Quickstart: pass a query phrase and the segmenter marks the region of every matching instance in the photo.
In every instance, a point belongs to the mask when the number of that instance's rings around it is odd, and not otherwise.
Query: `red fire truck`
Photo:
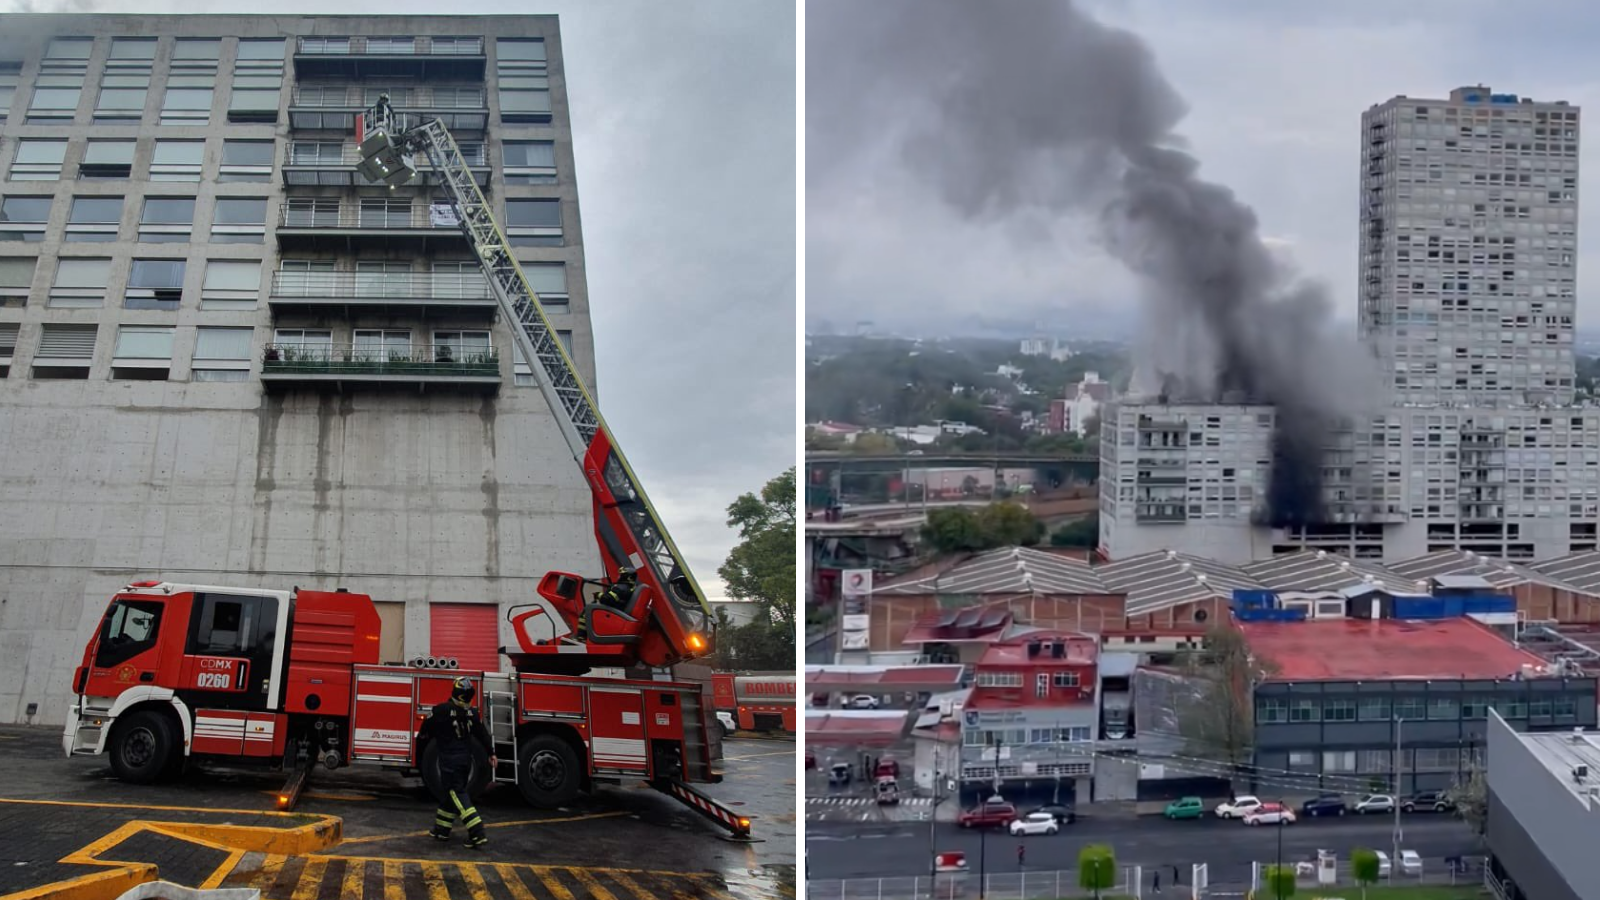
[[[718,673],[712,675],[713,703],[726,728],[730,719],[737,730],[796,733],[796,677],[790,673]]]
[[[414,744],[418,726],[429,708],[447,698],[453,678],[470,677],[500,765],[494,772],[482,757],[470,777],[476,790],[491,781],[513,783],[533,805],[554,806],[599,783],[646,780],[739,838],[748,838],[751,824],[691,786],[719,781],[699,685],[589,676],[594,667],[667,667],[709,654],[713,639],[709,607],[539,305],[454,140],[437,119],[406,129],[385,98],[357,120],[363,175],[394,186],[416,175],[415,153],[424,152],[443,187],[560,428],[593,494],[597,543],[606,575],[598,581],[559,571],[545,574],[529,602],[506,611],[518,648],[501,648],[513,671],[489,672],[379,664],[380,622],[370,596],[338,590],[273,590],[137,581],[115,594],[74,675],[74,699],[63,738],[67,754],[109,754],[116,775],[143,784],[177,772],[193,758],[278,763],[291,773],[278,806],[291,809],[313,766],[378,765],[420,774],[433,787],[438,782],[436,750]]]

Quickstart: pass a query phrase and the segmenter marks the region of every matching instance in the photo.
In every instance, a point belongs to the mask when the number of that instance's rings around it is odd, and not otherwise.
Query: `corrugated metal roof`
[[[1586,593],[1600,593],[1600,551],[1584,551],[1553,559],[1534,563],[1528,567],[1545,577],[1569,585],[1571,589]]]
[[[1079,559],[1023,547],[1007,547],[980,554],[937,575],[898,583],[875,589],[874,594],[890,595],[947,594],[967,595],[1000,594],[1101,594],[1110,592],[1093,567]]]
[[[1212,560],[1173,551],[1154,551],[1097,567],[1101,578],[1113,591],[1127,594],[1126,610],[1128,615],[1142,615],[1160,611],[1185,603],[1216,598],[1231,600],[1234,589],[1262,589],[1263,585],[1237,568]]]
[[[1514,563],[1498,557],[1487,557],[1471,551],[1457,550],[1443,550],[1387,565],[1389,569],[1406,578],[1423,581],[1443,575],[1478,575],[1496,589],[1505,590],[1523,584],[1533,583],[1566,590],[1592,593],[1592,589],[1574,584],[1558,571],[1546,567],[1558,567],[1562,562],[1574,558],[1570,556],[1526,565]],[[1597,576],[1594,587],[1600,587],[1600,576]]]
[[[1440,587],[1450,589],[1475,589],[1492,588],[1491,583],[1481,576],[1476,574],[1446,574],[1433,577],[1432,581]]]
[[[1408,594],[1417,592],[1414,582],[1381,565],[1369,561],[1354,559],[1341,554],[1309,550],[1252,562],[1239,567],[1244,574],[1258,581],[1267,588],[1277,591],[1320,592],[1340,593],[1348,588],[1366,585],[1377,587],[1392,593]]]

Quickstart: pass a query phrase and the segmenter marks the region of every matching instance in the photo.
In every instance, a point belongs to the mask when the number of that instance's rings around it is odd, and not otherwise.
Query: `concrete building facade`
[[[1594,856],[1592,838],[1600,812],[1600,749],[1593,735],[1569,731],[1538,734],[1520,732],[1493,711],[1487,722],[1488,769],[1486,835],[1490,853],[1489,870],[1500,900],[1600,900],[1600,864]]]
[[[60,721],[83,645],[113,591],[135,578],[266,587],[343,587],[380,600],[386,660],[427,652],[489,654],[508,639],[499,609],[526,597],[544,570],[593,571],[590,499],[546,404],[512,350],[511,336],[431,173],[393,191],[363,185],[355,174],[354,115],[385,93],[402,114],[440,117],[454,133],[586,380],[595,378],[560,30],[555,17],[76,16],[8,15],[0,43],[0,447],[0,720]]]
[[[1574,403],[1574,345],[1580,109],[1563,102],[1537,102],[1480,86],[1454,89],[1447,99],[1394,98],[1363,113],[1362,130],[1358,330],[1385,384],[1375,408],[1332,436],[1322,465],[1327,520],[1314,526],[1275,530],[1257,525],[1271,461],[1272,408],[1246,405],[1175,404],[1151,397],[1123,402],[1102,414],[1101,548],[1114,559],[1167,547],[1236,563],[1311,547],[1372,559],[1397,560],[1455,548],[1522,561],[1596,549],[1596,519],[1600,510],[1600,408]]]

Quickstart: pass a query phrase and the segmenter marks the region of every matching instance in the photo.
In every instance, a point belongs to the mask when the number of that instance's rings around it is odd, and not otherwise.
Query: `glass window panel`
[[[526,200],[507,200],[507,223],[513,227],[530,227],[557,228],[561,226],[560,204],[559,200],[530,199]]]
[[[214,224],[225,225],[264,225],[266,214],[266,200],[262,198],[220,198],[215,201]]]
[[[170,111],[209,111],[212,106],[212,88],[177,88],[169,87],[166,93],[163,109]]]
[[[74,224],[115,224],[120,222],[123,208],[123,197],[78,197],[73,200],[69,221]]]
[[[223,146],[222,164],[227,165],[254,166],[272,166],[275,143],[268,141],[226,140]]]
[[[134,260],[129,278],[129,287],[156,289],[181,289],[187,262],[180,260]]]
[[[125,325],[119,327],[118,338],[114,354],[116,358],[135,359],[171,359],[175,328],[168,326]]]
[[[64,158],[67,144],[66,140],[35,140],[26,139],[18,141],[15,162],[19,164],[61,164]]]
[[[32,257],[0,257],[0,288],[30,288],[36,266],[36,259]]]
[[[31,109],[38,111],[68,111],[75,110],[78,104],[81,88],[45,88],[41,87],[35,90]]]
[[[88,142],[83,163],[95,165],[132,165],[135,147],[135,141],[92,140]]]
[[[531,288],[538,294],[567,294],[567,289],[564,263],[522,263],[521,266]]]
[[[46,197],[9,197],[0,202],[0,222],[25,223],[42,223],[48,220],[53,199]]]
[[[233,86],[237,89],[276,89],[282,86],[282,76],[277,74],[236,74],[233,80]]]
[[[498,79],[498,86],[503,90],[548,90],[549,84],[548,76],[528,74],[520,74],[518,75],[504,75]]]
[[[101,91],[97,106],[97,110],[111,110],[137,112],[141,111],[145,108],[147,90],[143,89],[106,88]]]
[[[95,288],[104,290],[109,276],[111,263],[110,259],[90,259],[66,258],[59,260],[54,286],[62,288]]]
[[[503,113],[551,113],[551,104],[549,91],[511,91],[501,90],[500,95],[500,105]]]
[[[533,142],[505,142],[504,147],[505,166],[510,167],[555,167],[554,143],[546,141],[535,141]]]
[[[199,38],[201,39],[180,39],[176,42],[173,59],[196,60],[219,60],[221,39]]]
[[[254,329],[245,327],[200,327],[197,332],[194,360],[247,360],[251,358],[251,347]]]
[[[107,88],[145,88],[149,86],[150,77],[148,73],[108,73],[102,77],[101,86]]]
[[[151,165],[169,165],[198,166],[202,164],[204,155],[204,141],[157,141],[155,145]]]
[[[259,291],[261,275],[261,263],[257,261],[244,261],[214,260],[207,263],[203,290],[212,291]]]
[[[236,88],[233,92],[230,107],[234,110],[245,110],[276,111],[279,106],[279,91],[275,89],[271,90],[244,90]]]
[[[154,60],[157,42],[153,39],[141,38],[114,38],[111,43],[109,58],[119,60]]]
[[[240,40],[238,50],[237,58],[241,60],[283,60],[285,51],[285,42],[281,39],[270,39],[268,40]]]
[[[152,198],[146,198],[141,221],[146,224],[191,224],[194,218],[194,198]]]
[[[543,39],[497,39],[497,59],[503,61],[546,61],[546,49]]]
[[[49,42],[45,58],[49,60],[86,60],[90,58],[92,47],[92,39],[86,38],[57,38]]]

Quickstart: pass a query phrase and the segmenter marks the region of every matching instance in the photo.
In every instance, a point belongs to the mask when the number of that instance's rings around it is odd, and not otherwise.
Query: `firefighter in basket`
[[[481,745],[489,755],[491,772],[497,763],[490,737],[476,709],[471,706],[476,690],[469,679],[462,677],[454,680],[450,699],[434,707],[419,729],[418,746],[426,738],[437,744],[441,795],[431,835],[438,841],[449,841],[453,823],[458,817],[468,831],[466,846],[477,849],[487,843],[482,819],[469,792],[469,781],[473,764],[473,743]]]
[[[618,568],[617,580],[594,598],[596,603],[620,611],[626,611],[637,587],[637,574],[630,566],[622,566]],[[579,642],[587,642],[589,626],[588,613],[586,609],[579,614],[576,638]]]

